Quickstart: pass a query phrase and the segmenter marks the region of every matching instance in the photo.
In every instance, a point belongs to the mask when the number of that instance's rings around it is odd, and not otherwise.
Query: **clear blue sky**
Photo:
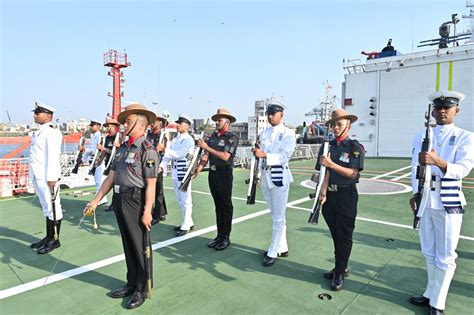
[[[226,107],[241,121],[246,121],[253,113],[254,101],[274,96],[281,97],[287,107],[284,120],[291,125],[301,124],[307,112],[324,99],[323,81],[328,80],[339,99],[344,73],[341,60],[361,58],[360,51],[380,51],[386,44],[388,38],[392,38],[394,47],[404,53],[422,50],[416,47],[419,41],[438,37],[438,28],[441,23],[450,20],[452,13],[466,14],[465,0],[359,1],[326,0],[321,1],[85,1],[1,0],[1,104],[0,121],[7,121],[7,109],[14,121],[26,123],[32,120],[31,110],[35,100],[52,105],[58,109],[56,117],[63,121],[80,117],[105,119],[106,112],[111,112],[112,98],[105,96],[112,88],[112,80],[103,64],[103,53],[110,49],[127,50],[132,66],[124,70],[126,80],[123,101],[139,101],[153,109],[152,102],[158,102],[158,113],[167,108],[175,118],[178,112],[201,118],[214,114],[219,107]],[[459,31],[466,28],[467,22],[462,20],[458,27]]]

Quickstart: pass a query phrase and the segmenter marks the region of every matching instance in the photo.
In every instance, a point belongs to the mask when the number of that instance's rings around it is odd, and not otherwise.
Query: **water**
[[[13,144],[15,145],[7,144],[3,144],[1,145],[0,146],[0,158],[4,157],[7,154],[13,151],[21,146],[20,144]],[[61,149],[62,153],[72,153],[77,152],[77,144],[63,144]],[[26,148],[15,157],[28,157],[30,152],[30,148],[29,146]]]

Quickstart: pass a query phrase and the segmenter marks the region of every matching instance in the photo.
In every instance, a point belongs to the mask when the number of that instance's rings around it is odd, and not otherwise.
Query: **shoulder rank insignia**
[[[359,158],[360,152],[358,151],[354,151],[356,152],[353,152],[355,158]]]
[[[154,166],[155,164],[155,160],[153,159],[150,159],[146,160],[146,166],[150,168]]]

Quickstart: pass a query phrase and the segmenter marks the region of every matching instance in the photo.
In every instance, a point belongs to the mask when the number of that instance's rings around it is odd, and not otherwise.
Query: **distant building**
[[[64,123],[63,125],[67,132],[78,132],[84,130],[88,130],[89,121],[85,118],[82,118],[78,120],[74,120]]]
[[[248,141],[251,143],[255,141],[256,135],[261,133],[267,126],[268,122],[267,123],[267,118],[265,114],[266,110],[266,106],[267,100],[259,100],[255,102],[255,115],[248,118]],[[258,120],[258,130],[256,130],[257,124]]]
[[[244,144],[248,143],[248,123],[246,122],[242,122],[244,123],[235,123],[231,124],[230,129],[230,131],[234,132],[239,138],[239,142],[242,144]]]

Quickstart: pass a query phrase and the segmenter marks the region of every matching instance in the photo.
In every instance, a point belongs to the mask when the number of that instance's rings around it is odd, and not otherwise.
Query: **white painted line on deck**
[[[397,181],[403,178],[411,176],[412,172],[410,170],[410,172],[400,176],[390,179],[390,181]]]
[[[371,178],[372,179],[379,179],[377,178],[385,177],[394,173],[396,173],[403,170],[410,168],[411,168],[411,165],[405,167],[392,171],[382,174],[376,176]]]
[[[50,284],[75,276],[107,266],[117,262],[125,260],[124,254],[121,254],[105,259],[80,267],[49,276],[0,291],[0,300],[12,296],[38,288]],[[217,230],[216,224],[202,229],[191,232],[183,236],[177,237],[161,242],[152,245],[152,250],[156,250],[165,247],[211,232]],[[239,223],[263,215],[270,213],[270,209],[266,209],[231,220],[233,224]],[[287,207],[291,207],[295,205],[309,200],[309,196],[287,203]],[[195,193],[209,195],[211,194],[206,192],[192,191]],[[241,198],[235,197],[233,199],[246,200],[246,198]],[[262,201],[255,201],[259,203],[266,203]]]
[[[409,229],[413,229],[413,227],[412,226],[395,223],[390,222],[381,220],[378,220],[360,217],[359,216],[355,218],[358,220],[375,223],[386,225],[403,228]],[[312,209],[299,207],[292,206],[288,204],[287,208],[291,208],[306,211],[311,213]],[[463,239],[467,240],[474,241],[474,237],[464,236],[460,235],[460,238]]]

